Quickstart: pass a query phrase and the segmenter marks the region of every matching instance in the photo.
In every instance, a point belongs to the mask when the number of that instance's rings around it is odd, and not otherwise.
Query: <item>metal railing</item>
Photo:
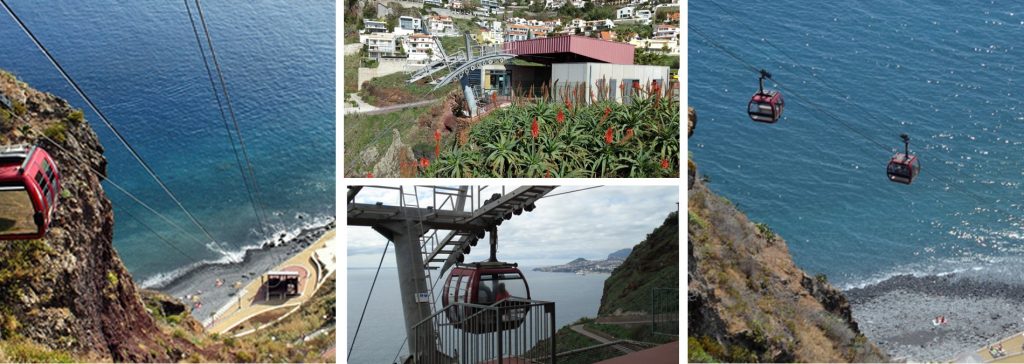
[[[652,288],[652,330],[655,334],[659,334],[675,336],[679,335],[679,288]]]
[[[555,303],[550,302],[510,298],[491,305],[460,303],[451,304],[414,326],[415,338],[430,336],[419,334],[425,330],[433,330],[436,334],[436,342],[419,342],[415,339],[411,344],[411,353],[416,356],[414,363],[421,364],[438,363],[451,364],[496,363],[500,364],[518,362],[524,359],[540,363],[554,363],[556,359],[555,342]]]

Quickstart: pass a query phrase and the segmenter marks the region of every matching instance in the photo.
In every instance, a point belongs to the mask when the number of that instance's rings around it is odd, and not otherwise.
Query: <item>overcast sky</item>
[[[498,260],[518,263],[529,267],[562,264],[579,257],[590,259],[604,259],[612,252],[636,245],[661,224],[669,213],[677,210],[678,186],[605,186],[600,188],[543,198],[537,202],[534,211],[515,216],[498,227]],[[348,267],[376,267],[387,240],[369,227],[347,227]],[[388,205],[399,205],[399,191],[367,187],[357,196],[356,203],[381,203]],[[466,262],[486,260],[488,256],[485,238],[466,258]],[[433,203],[432,189],[421,187],[419,193],[422,208]],[[385,267],[394,267],[396,263],[391,246],[383,263]],[[557,188],[548,195],[580,189],[587,186],[567,186]],[[485,195],[500,191],[501,186],[492,186],[485,190]],[[519,186],[505,186],[507,192]]]

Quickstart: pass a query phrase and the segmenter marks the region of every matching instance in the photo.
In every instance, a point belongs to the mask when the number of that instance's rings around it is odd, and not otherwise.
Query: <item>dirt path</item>
[[[353,94],[353,98],[362,105],[366,105],[358,108],[346,108],[346,114],[365,114],[370,115],[388,113],[408,108],[423,106],[432,104],[442,99],[437,99],[425,100],[402,104],[380,107],[373,106],[365,103]]]

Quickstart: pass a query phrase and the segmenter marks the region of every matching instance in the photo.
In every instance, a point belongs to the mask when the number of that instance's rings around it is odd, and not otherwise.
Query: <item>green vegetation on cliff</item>
[[[558,363],[592,363],[624,355],[623,348],[633,351],[644,350],[656,345],[677,341],[679,336],[655,330],[652,324],[652,293],[654,289],[669,289],[673,307],[662,306],[658,311],[659,318],[678,316],[679,310],[678,300],[679,246],[679,225],[677,212],[671,212],[661,225],[656,228],[640,243],[636,245],[621,266],[615,269],[605,282],[598,318],[583,318],[561,328],[556,333],[557,352],[566,354],[559,357]],[[577,332],[574,327],[618,344],[609,346]],[[548,341],[544,341],[533,350],[546,350]],[[678,325],[677,321],[670,319],[667,325]]]
[[[652,291],[656,288],[679,288],[679,229],[678,212],[672,212],[662,224],[647,236],[644,241],[636,245],[622,265],[615,269],[610,277],[605,281],[604,292],[599,310],[599,315],[610,315],[619,312],[641,312],[650,313],[652,305]]]

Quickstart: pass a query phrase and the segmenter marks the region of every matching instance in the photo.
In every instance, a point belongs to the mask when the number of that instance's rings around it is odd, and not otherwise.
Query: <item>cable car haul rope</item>
[[[242,176],[244,186],[254,210],[259,229],[265,233],[266,215],[265,205],[260,199],[260,193],[253,166],[248,154],[236,116],[231,103],[220,65],[216,57],[208,27],[199,0],[194,0],[215,68],[218,75],[228,112],[225,113],[210,66],[207,60],[197,27],[187,0],[185,4],[207,72],[224,124]],[[0,4],[8,14],[73,89],[84,101],[152,179],[185,215],[192,224],[209,240],[209,244],[222,245],[190,210],[186,208],[180,200],[119,130],[111,123],[109,119],[29,28],[5,0],[0,0]],[[93,169],[100,177],[176,229],[185,232],[180,226],[108,178],[102,173]],[[242,167],[242,160],[232,138],[231,128],[228,124],[226,114],[229,114],[234,124],[234,133],[237,137],[247,168]],[[136,219],[146,228],[177,251],[191,260],[197,261],[162,237],[140,219]],[[56,164],[50,161],[54,174],[54,186],[59,186],[59,175]],[[49,155],[41,147],[35,155]],[[44,181],[35,184],[43,186],[40,190],[45,190],[48,184]],[[42,221],[49,225],[48,214],[44,214]],[[50,140],[52,144],[67,152],[60,144]],[[240,244],[231,242],[236,248],[241,249]],[[54,188],[49,192],[56,193],[60,190]],[[69,157],[76,158],[75,154],[69,153]],[[26,158],[26,163],[34,158]],[[0,233],[0,240],[5,238]],[[186,233],[191,239],[195,237]],[[45,235],[45,228],[41,234]]]

